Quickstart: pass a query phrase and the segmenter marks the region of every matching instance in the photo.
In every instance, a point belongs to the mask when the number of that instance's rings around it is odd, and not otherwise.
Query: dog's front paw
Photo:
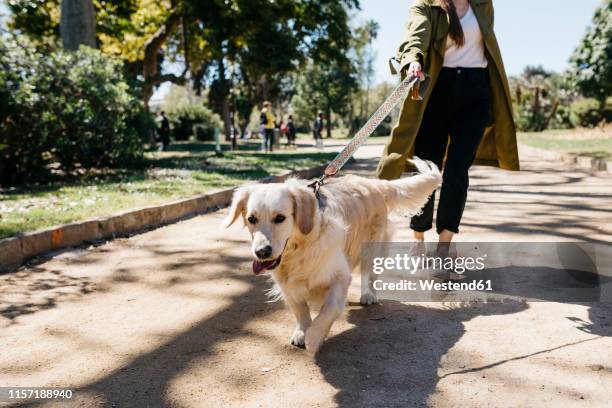
[[[305,348],[305,335],[304,331],[300,329],[296,329],[293,334],[291,338],[291,344],[297,347],[301,348]]]
[[[305,346],[306,350],[312,354],[316,354],[320,348],[324,339],[324,333],[323,333],[315,327],[311,327],[311,328],[307,330],[305,337]]]
[[[362,294],[360,300],[360,304],[366,306],[366,305],[370,305],[378,303],[378,302],[377,298],[375,294],[368,290],[368,291]]]

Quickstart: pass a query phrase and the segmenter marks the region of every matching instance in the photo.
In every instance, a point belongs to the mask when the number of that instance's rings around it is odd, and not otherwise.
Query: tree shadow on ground
[[[226,298],[228,306],[191,326],[188,330],[172,336],[170,340],[148,353],[143,354],[107,373],[98,380],[73,390],[75,397],[86,397],[85,406],[124,407],[164,407],[175,406],[167,393],[172,380],[188,369],[196,361],[206,360],[214,355],[216,345],[233,337],[244,335],[249,330],[244,327],[252,320],[273,313],[283,308],[282,303],[268,303],[266,292],[270,285],[268,281],[249,274],[237,273],[238,265],[248,262],[250,256],[234,256],[225,253],[172,251],[156,245],[146,245],[139,256],[144,259],[157,254],[166,258],[154,274],[138,265],[115,268],[113,274],[98,283],[97,287],[106,286],[110,292],[114,284],[144,285],[165,292],[171,291],[184,296],[190,295],[183,288],[195,285],[203,285],[217,279],[229,279],[247,285],[246,290]],[[209,268],[217,266],[224,273],[192,272],[194,276],[184,275],[181,282],[167,280],[160,284],[147,281],[148,276],[180,272],[187,273],[194,265],[205,265]],[[12,405],[22,407],[48,406],[44,400]],[[62,299],[56,299],[51,307],[55,307]],[[78,337],[78,330],[74,331],[71,337]],[[25,279],[32,282],[32,276],[28,275]],[[97,257],[90,257],[89,262],[94,262]],[[43,268],[36,273],[47,272]],[[178,257],[184,261],[177,263]],[[79,264],[87,263],[80,259]]]
[[[175,142],[170,144],[166,150],[166,152],[214,152],[216,149],[216,144],[213,142],[181,142],[177,143]],[[257,151],[261,149],[262,143],[253,141],[240,141],[235,150],[233,151]],[[232,151],[231,145],[223,142],[220,147],[223,152]]]
[[[552,351],[551,349],[495,362],[483,367],[470,367],[445,375],[440,375],[441,360],[466,332],[465,323],[479,316],[498,316],[522,312],[530,306],[526,303],[515,301],[484,303],[476,302],[452,305],[442,308],[384,301],[379,305],[367,308],[351,307],[348,313],[348,322],[356,326],[327,339],[315,360],[327,382],[338,390],[334,402],[341,407],[360,407],[383,406],[387,407],[424,406],[435,391],[438,383],[444,376],[482,370],[514,360]],[[269,287],[268,283],[249,274],[230,272],[249,258],[225,253],[219,263],[233,279],[248,284],[247,290],[226,298],[227,307],[200,321],[150,352],[142,354],[93,382],[73,390],[76,395],[88,396],[99,402],[98,406],[119,407],[165,407],[176,406],[169,392],[172,382],[195,364],[202,364],[213,357],[219,344],[244,335],[250,322],[272,314],[284,308],[282,303],[266,303],[265,289]],[[591,304],[591,322],[573,321],[580,325],[579,330],[598,335],[611,335],[609,324],[610,308]],[[185,265],[179,266],[186,270],[193,265],[206,263],[214,259],[214,254],[204,255],[194,253]],[[194,285],[220,278],[206,273],[182,285]],[[160,251],[172,258],[167,251],[153,245],[147,252],[152,253]],[[171,281],[159,290],[179,290]],[[163,271],[174,269],[173,259],[168,259]],[[146,273],[136,268],[124,271],[138,276]],[[25,404],[21,406],[41,406],[41,402]],[[557,348],[573,345],[565,344]]]
[[[85,277],[70,276],[57,270],[47,270],[43,268],[34,267],[27,270],[17,272],[4,276],[0,283],[0,316],[5,319],[3,323],[0,319],[0,326],[15,324],[17,319],[22,316],[32,314],[55,307],[59,302],[70,301],[81,297],[96,290],[94,283]]]
[[[430,399],[440,380],[448,376],[482,371],[511,362],[612,336],[612,302],[612,278],[602,273],[603,250],[596,251],[602,259],[596,264],[593,252],[589,254],[579,246],[570,244],[557,247],[562,267],[534,266],[527,267],[509,266],[484,270],[473,276],[466,272],[467,278],[493,280],[496,294],[505,297],[497,301],[454,302],[442,309],[385,301],[380,305],[365,309],[356,308],[349,311],[348,319],[355,327],[329,339],[316,359],[326,380],[338,390],[334,401],[341,407],[364,407],[379,406],[390,407],[423,406],[431,404]],[[566,317],[575,324],[576,329],[597,337],[591,337],[473,367],[464,367],[440,376],[441,360],[466,332],[465,323],[476,317],[508,315],[526,310],[530,306],[523,298],[546,302],[573,304],[588,307],[589,320],[572,317]]]
[[[440,378],[438,371],[441,359],[466,332],[464,323],[478,316],[502,315],[520,312],[528,308],[527,304],[513,301],[498,303],[474,303],[439,309],[401,303],[393,301],[384,301],[379,305],[369,308],[352,309],[347,318],[355,327],[327,340],[316,360],[327,382],[338,390],[334,402],[340,407],[368,407],[377,406],[392,407],[427,406],[429,396],[433,393]]]

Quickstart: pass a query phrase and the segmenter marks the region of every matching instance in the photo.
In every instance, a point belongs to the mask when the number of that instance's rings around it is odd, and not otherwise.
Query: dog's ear
[[[232,201],[227,217],[223,220],[222,225],[224,228],[228,228],[230,226],[235,222],[239,215],[241,215],[245,212],[246,206],[250,193],[250,189],[243,187],[236,190],[233,195]]]
[[[310,234],[314,226],[316,206],[317,206],[316,199],[311,190],[306,187],[293,187],[291,190],[293,201],[295,222],[296,222],[300,231],[304,235]]]

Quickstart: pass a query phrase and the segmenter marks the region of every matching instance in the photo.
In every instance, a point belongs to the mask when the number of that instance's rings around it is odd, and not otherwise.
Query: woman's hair
[[[453,0],[440,0],[441,8],[448,14],[450,26],[449,30],[449,34],[452,40],[456,43],[458,47],[462,47],[465,41],[464,34]]]

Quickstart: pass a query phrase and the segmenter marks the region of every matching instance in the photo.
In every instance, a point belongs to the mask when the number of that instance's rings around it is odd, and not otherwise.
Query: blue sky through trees
[[[594,14],[595,10],[602,0],[493,0],[496,12],[495,27],[508,74],[519,74],[526,65],[542,65],[546,68],[556,71],[562,71],[566,68],[570,56],[582,37]],[[388,67],[388,58],[394,55],[403,35],[412,0],[361,0],[361,10],[357,16],[357,22],[372,18],[380,23],[379,35],[374,45],[377,52],[376,69],[376,82],[380,82],[392,80]]]

